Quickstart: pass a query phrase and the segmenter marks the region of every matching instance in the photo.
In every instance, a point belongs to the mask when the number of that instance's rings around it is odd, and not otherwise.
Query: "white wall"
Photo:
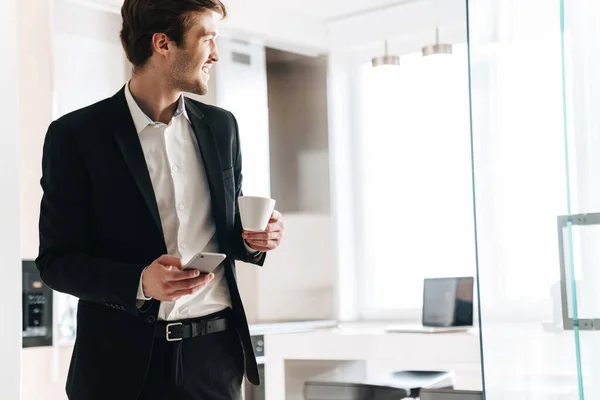
[[[37,256],[38,248],[38,232],[39,210],[42,193],[40,185],[42,148],[45,135],[52,116],[52,73],[51,58],[52,54],[51,23],[49,15],[50,7],[50,1],[45,2],[19,2],[19,28],[18,35],[19,53],[18,57],[19,73],[19,101],[22,106],[20,110],[21,136],[21,177],[20,186],[21,200],[21,256],[25,259],[33,259]]]
[[[257,316],[259,321],[330,319],[335,318],[335,260],[330,217],[326,214],[316,214],[296,213],[284,215],[286,230],[285,237],[278,249],[268,254],[265,264],[257,273]]]
[[[53,47],[54,105],[55,117],[91,104],[113,95],[123,86],[129,75],[129,68],[118,36],[121,26],[121,17],[116,14],[95,10],[64,0],[55,0],[53,12],[53,31],[54,38]]]
[[[3,131],[0,137],[0,183],[2,187],[2,207],[0,207],[0,217],[3,227],[0,233],[0,252],[2,256],[2,285],[0,289],[0,303],[2,307],[2,327],[0,331],[0,389],[0,399],[20,399],[20,380],[21,318],[21,269],[19,235],[20,226],[19,215],[19,161],[20,157],[19,144],[20,139],[18,87],[17,74],[17,0],[3,0],[0,16],[0,35],[3,39],[3,61],[0,65],[0,115]]]
[[[65,389],[66,383],[72,352],[72,346],[66,346],[62,347],[35,347],[23,349],[21,353],[22,371],[22,391],[20,400],[67,400]],[[6,400],[10,399],[6,396]]]

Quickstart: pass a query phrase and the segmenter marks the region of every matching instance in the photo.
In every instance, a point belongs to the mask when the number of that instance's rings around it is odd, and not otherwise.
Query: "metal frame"
[[[600,213],[590,213],[586,214],[582,214],[559,216],[557,218],[560,270],[561,306],[562,310],[563,328],[566,330],[573,330],[576,323],[580,330],[600,330],[600,318],[582,319],[575,320],[569,316],[569,307],[565,256],[564,237],[563,233],[564,228],[568,227],[569,223],[573,226],[581,226],[600,225]],[[577,293],[572,294],[576,296]]]

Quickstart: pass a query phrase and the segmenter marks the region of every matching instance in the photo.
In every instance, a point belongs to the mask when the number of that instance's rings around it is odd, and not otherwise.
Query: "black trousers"
[[[144,387],[138,400],[242,400],[241,388],[244,372],[244,356],[240,340],[235,330],[231,328],[227,330],[174,342],[168,342],[164,339],[156,339],[153,348],[149,369]]]

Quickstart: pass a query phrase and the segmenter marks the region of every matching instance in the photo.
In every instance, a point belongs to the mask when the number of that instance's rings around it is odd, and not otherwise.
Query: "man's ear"
[[[170,41],[168,37],[163,33],[155,33],[152,37],[152,45],[153,51],[157,53],[162,55],[166,55],[166,52],[168,52],[170,47]]]

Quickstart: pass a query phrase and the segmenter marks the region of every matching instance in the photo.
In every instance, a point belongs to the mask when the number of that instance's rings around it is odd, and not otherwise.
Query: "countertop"
[[[335,320],[306,320],[302,321],[294,320],[289,321],[272,321],[249,324],[250,333],[252,336],[259,335],[304,332],[336,327],[339,323]]]

